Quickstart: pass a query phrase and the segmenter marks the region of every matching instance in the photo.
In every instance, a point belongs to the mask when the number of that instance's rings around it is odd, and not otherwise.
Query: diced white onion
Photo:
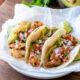
[[[38,54],[40,54],[40,51],[38,50],[35,52]]]

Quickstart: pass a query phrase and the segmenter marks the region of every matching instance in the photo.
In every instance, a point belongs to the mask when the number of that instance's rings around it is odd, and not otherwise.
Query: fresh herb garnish
[[[57,30],[55,26],[52,30],[52,32],[55,32]]]
[[[54,0],[33,0],[29,3],[25,2],[27,1],[22,0],[22,3],[30,7],[33,7],[35,5],[43,7],[47,7],[49,5],[54,5],[54,6],[58,5],[58,1],[56,0],[52,1]]]
[[[78,44],[80,44],[80,41],[77,41]]]
[[[44,35],[47,35],[48,31],[49,31],[47,26],[46,28],[45,26],[44,31]]]
[[[64,51],[64,53],[62,57],[65,58],[67,55]]]
[[[31,49],[33,52],[34,48],[33,45],[31,45]]]
[[[63,63],[58,63],[58,65],[61,65]]]
[[[32,7],[32,4],[25,2],[27,1],[22,0],[22,3],[30,7]]]
[[[76,42],[78,41],[72,40],[72,42]]]
[[[27,39],[28,38],[26,38],[22,40],[24,41],[25,43]]]
[[[46,34],[49,36],[52,34],[53,30],[51,30]]]
[[[60,45],[58,41],[56,41],[56,42],[57,47],[61,46]]]
[[[35,44],[37,42],[32,42],[31,45]]]

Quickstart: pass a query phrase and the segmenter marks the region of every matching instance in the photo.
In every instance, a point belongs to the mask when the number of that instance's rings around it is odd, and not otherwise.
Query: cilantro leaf
[[[30,7],[32,7],[32,4],[25,2],[27,1],[22,0],[22,3]]]

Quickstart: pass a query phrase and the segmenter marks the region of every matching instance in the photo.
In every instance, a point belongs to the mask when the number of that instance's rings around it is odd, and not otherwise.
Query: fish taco
[[[21,58],[25,56],[26,42],[26,41],[28,37],[33,31],[34,29],[39,27],[43,25],[43,23],[38,21],[31,22],[29,21],[24,21],[20,23],[13,29],[8,38],[8,44],[9,48],[11,51],[11,56],[15,57],[16,58]]]
[[[51,68],[58,69],[63,68],[67,66],[74,61],[79,52],[79,49],[80,45],[78,43],[79,39],[76,38],[70,34],[66,33],[67,32],[63,29],[60,29],[56,31],[53,35],[54,36],[52,36],[46,40],[46,41],[43,47],[42,51],[42,55],[41,60],[43,64],[44,69],[45,68],[49,68],[47,69]]]
[[[49,28],[48,26],[44,25],[43,26],[34,30],[30,35],[27,40],[27,45],[26,43],[27,47],[26,54],[25,55],[25,59],[27,63],[29,63],[34,67],[39,67],[41,64],[41,58],[42,52],[42,48],[44,44],[47,39],[48,38],[52,36],[53,34],[57,29],[58,28],[53,27],[55,28]]]

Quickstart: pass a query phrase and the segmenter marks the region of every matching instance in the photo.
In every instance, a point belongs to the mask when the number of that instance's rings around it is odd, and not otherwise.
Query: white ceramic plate
[[[9,63],[10,66],[18,72],[26,76],[27,76],[40,79],[48,79],[57,78],[70,74],[72,72],[62,72],[53,74],[52,72],[52,74],[48,73],[36,72],[34,72],[22,70],[18,67],[14,66],[13,64]]]

